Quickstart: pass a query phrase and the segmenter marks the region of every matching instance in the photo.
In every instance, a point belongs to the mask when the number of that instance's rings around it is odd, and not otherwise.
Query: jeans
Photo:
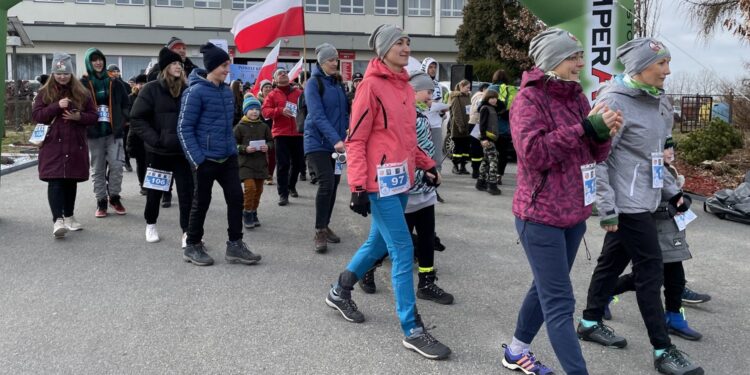
[[[180,227],[184,233],[188,231],[190,212],[193,199],[194,185],[192,173],[190,165],[183,155],[163,155],[147,152],[147,165],[151,168],[173,172],[172,179],[172,183],[176,183],[178,198]],[[167,192],[159,190],[147,189],[146,205],[144,211],[144,217],[147,224],[156,224],[159,214],[162,195]]]
[[[370,193],[369,197],[371,204],[372,217],[369,237],[361,246],[355,254],[348,265],[347,270],[354,273],[359,279],[381,259],[386,255],[390,256],[392,263],[392,285],[394,292],[397,313],[405,336],[409,336],[412,330],[418,326],[417,313],[412,271],[413,253],[413,245],[405,220],[404,211],[408,198],[407,194],[403,194],[381,198],[375,193]]]
[[[114,138],[113,134],[99,138],[89,138],[88,143],[90,155],[90,164],[91,178],[96,199],[99,200],[105,199],[109,196],[119,196],[121,190],[123,171],[124,155],[123,138]]]
[[[199,244],[204,234],[203,225],[210,205],[214,180],[222,187],[227,208],[228,236],[229,241],[241,240],[243,236],[242,210],[243,206],[243,194],[239,174],[238,157],[234,154],[221,164],[207,159],[193,172],[193,179],[195,188],[190,215],[186,243],[191,244]]]
[[[315,229],[326,229],[329,225],[337,194],[337,188],[340,182],[341,176],[334,173],[335,167],[335,161],[328,152],[311,152],[306,156],[309,164],[311,175],[314,174],[318,180],[318,188],[315,201],[316,212]]]
[[[574,262],[580,242],[586,230],[586,223],[582,222],[570,228],[559,228],[516,219],[515,223],[533,275],[533,280],[520,309],[514,337],[526,343],[531,343],[541,327],[542,323],[546,323],[549,340],[558,359],[566,374],[588,374],[575,329],[573,316],[575,309],[575,301],[572,284],[569,274]]]
[[[619,214],[618,231],[606,233],[601,254],[597,261],[597,265],[592,276],[588,292],[587,306],[583,313],[584,320],[601,321],[606,306],[615,289],[617,280],[631,260],[637,302],[652,345],[656,349],[665,349],[672,345],[668,335],[661,298],[661,288],[663,284],[664,273],[661,249],[658,242],[656,225],[650,212],[632,214]]]
[[[73,216],[77,190],[77,181],[70,179],[64,179],[52,179],[48,180],[48,188],[47,190],[48,200],[52,214],[52,218],[53,222],[60,218]]]
[[[304,158],[303,137],[299,136],[281,136],[275,138],[275,145],[277,173],[277,189],[279,196],[288,197],[290,189],[296,189],[296,184],[301,171],[303,170]]]

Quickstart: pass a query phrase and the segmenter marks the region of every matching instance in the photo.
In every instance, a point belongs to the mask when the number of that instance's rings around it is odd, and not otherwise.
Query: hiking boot
[[[118,195],[114,195],[110,196],[109,201],[110,204],[114,209],[117,215],[124,215],[126,214],[126,210],[124,206],[122,205],[120,196]]]
[[[252,213],[254,226],[257,227],[261,226],[261,224],[258,218],[257,211],[253,211]]]
[[[704,370],[692,361],[687,354],[679,350],[673,345],[659,356],[654,358],[654,367],[660,373],[674,375],[704,375]]]
[[[189,244],[184,248],[183,255],[183,261],[190,262],[198,266],[209,266],[213,264],[214,260],[206,253],[206,249],[202,243],[197,244]]]
[[[480,191],[487,191],[488,186],[486,181],[484,180],[478,179],[475,185],[475,188]]]
[[[692,304],[698,304],[707,302],[711,300],[711,296],[707,294],[698,293],[685,286],[681,298],[683,303]]]
[[[376,286],[374,277],[375,267],[365,273],[362,279],[357,283],[363,291],[368,294],[374,294],[376,291]]]
[[[702,334],[690,328],[684,314],[684,308],[681,308],[678,313],[666,311],[665,316],[669,334],[670,333],[691,341],[697,341],[702,338]]]
[[[326,305],[339,311],[345,320],[356,323],[362,323],[365,319],[363,314],[359,312],[355,302],[350,298],[344,298],[338,294],[340,294],[340,288],[333,285],[326,298]]]
[[[341,238],[334,233],[329,227],[326,227],[327,241],[330,243],[339,243],[341,242]]]
[[[420,272],[418,275],[419,278],[418,289],[416,293],[417,298],[434,301],[434,302],[445,305],[449,305],[453,303],[454,299],[453,295],[446,292],[436,285],[435,282],[437,278],[434,270],[430,272]]]
[[[53,236],[57,239],[63,238],[68,231],[68,230],[65,225],[64,220],[63,218],[58,218],[55,222],[53,226]]]
[[[497,195],[501,195],[501,190],[499,189],[498,188],[496,183],[489,183],[487,188],[487,192],[491,195],[495,196]]]
[[[502,344],[504,351],[504,355],[502,361],[503,366],[512,370],[520,370],[527,375],[555,375],[554,371],[547,367],[537,360],[532,352],[526,351],[518,355],[513,355],[510,351],[506,344]]]
[[[95,217],[98,218],[103,218],[107,216],[108,215],[107,210],[107,199],[99,199],[101,200],[97,200],[97,208],[95,212]]]
[[[321,229],[316,229],[314,240],[315,252],[320,253],[325,253],[327,250],[327,242],[328,244],[327,236],[327,232],[325,228]]]
[[[172,201],[172,193],[170,192],[165,192],[162,194],[162,198],[161,207],[166,208],[167,208],[171,207]]]
[[[160,238],[156,227],[156,224],[147,224],[146,227],[145,234],[146,240],[148,243],[152,243],[159,242]]]
[[[461,174],[458,164],[457,166],[455,163],[452,169],[452,173],[457,175]]]
[[[295,188],[290,188],[289,191],[289,195],[294,198],[298,198],[299,196],[299,195]]]
[[[444,359],[450,356],[451,351],[448,347],[441,343],[424,329],[423,327],[418,327],[412,330],[412,334],[402,340],[402,343],[406,348],[414,351],[428,359],[439,360]]]
[[[74,216],[69,216],[71,217],[65,217],[63,218],[64,222],[65,225],[69,232],[70,231],[78,231],[83,229],[82,225],[78,222]]]
[[[441,242],[439,237],[437,236],[435,236],[434,241],[434,249],[435,251],[439,251],[441,252],[445,250],[446,248]]]
[[[579,322],[577,329],[578,338],[582,340],[594,342],[606,347],[619,348],[623,348],[628,344],[625,338],[615,335],[614,330],[600,322],[593,326],[588,328],[584,327],[582,323]]]
[[[243,210],[243,224],[245,228],[251,229],[255,227],[252,212]]]
[[[466,164],[463,164],[463,163],[459,165],[459,174],[463,175],[467,175],[470,174],[466,168]]]
[[[225,260],[229,263],[254,264],[261,260],[262,257],[260,255],[252,253],[247,246],[242,240],[238,240],[234,241],[227,241],[226,244],[227,244],[225,256]]]
[[[285,196],[283,195],[279,197],[278,205],[281,206],[285,206],[289,203],[288,196]]]

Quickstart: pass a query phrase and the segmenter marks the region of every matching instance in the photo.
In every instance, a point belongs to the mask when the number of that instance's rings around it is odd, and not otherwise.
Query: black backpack
[[[297,131],[300,133],[304,133],[304,123],[308,112],[307,107],[305,100],[305,94],[303,89],[303,93],[299,96],[297,104],[297,114],[295,119]],[[316,76],[312,76],[317,80],[318,90],[319,95],[322,99],[325,91],[325,87],[322,80],[320,76],[315,75]]]

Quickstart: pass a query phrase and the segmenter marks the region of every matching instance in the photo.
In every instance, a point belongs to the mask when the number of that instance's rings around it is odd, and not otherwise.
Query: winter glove
[[[669,199],[667,207],[668,212],[670,217],[674,217],[679,213],[685,212],[690,208],[692,201],[691,197],[681,192]],[[683,201],[682,205],[677,205],[680,199],[681,197]]]
[[[614,217],[606,219],[600,221],[600,226],[602,227],[610,225],[618,225],[619,223],[618,216],[614,216]]]
[[[352,192],[350,204],[350,209],[355,212],[365,217],[371,212],[370,207],[370,203],[367,191],[361,190],[363,191],[358,191]]]
[[[594,114],[583,120],[582,125],[585,135],[598,142],[603,142],[607,141],[610,137],[610,130],[605,123],[602,114]]]
[[[432,186],[437,187],[441,184],[437,183],[436,184],[438,173],[436,167],[432,167],[431,169],[424,171],[427,172],[423,174],[423,180],[427,186]],[[436,177],[432,178],[431,178],[426,174],[429,173]]]

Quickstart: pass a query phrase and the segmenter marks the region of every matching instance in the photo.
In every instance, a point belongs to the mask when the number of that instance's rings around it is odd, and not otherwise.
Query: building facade
[[[83,57],[88,47],[98,47],[107,57],[107,62],[117,64],[126,79],[139,73],[155,60],[159,50],[173,35],[182,39],[187,43],[189,56],[198,66],[203,66],[199,46],[211,39],[226,39],[235,64],[260,65],[272,46],[243,54],[237,53],[233,47],[233,36],[229,31],[235,16],[248,7],[265,0],[25,0],[9,10],[9,16],[18,16],[34,44],[34,48],[20,48],[17,53],[18,79],[31,79],[49,71],[53,52],[60,51],[73,54],[78,75],[85,72]],[[419,60],[429,56],[441,62],[441,75],[447,78],[451,65],[455,63],[458,50],[455,41],[455,33],[462,21],[464,0],[303,0],[305,10],[306,36],[286,38],[281,41],[280,63],[291,68],[304,55],[313,65],[315,60],[314,47],[326,41],[339,49],[342,60],[348,62],[345,76],[357,72],[364,72],[368,61],[374,56],[367,43],[370,32],[377,26],[384,23],[401,25],[412,37],[412,55]],[[8,78],[12,80],[12,59],[8,49]]]

